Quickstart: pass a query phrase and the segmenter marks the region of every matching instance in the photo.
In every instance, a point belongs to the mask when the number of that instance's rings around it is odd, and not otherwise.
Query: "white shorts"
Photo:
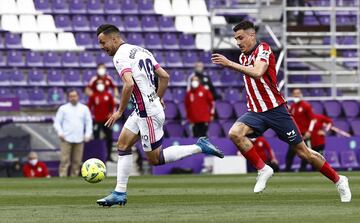
[[[145,152],[149,152],[159,147],[162,143],[162,139],[164,134],[163,127],[165,120],[165,115],[163,111],[156,115],[144,118],[140,117],[134,112],[130,115],[124,125],[124,129],[125,128],[137,135],[140,131],[141,141],[142,145]]]

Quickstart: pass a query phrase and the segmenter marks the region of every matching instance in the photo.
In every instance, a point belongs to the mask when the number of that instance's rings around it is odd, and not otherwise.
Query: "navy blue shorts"
[[[267,111],[258,113],[250,111],[247,112],[238,119],[237,121],[245,124],[253,129],[254,133],[246,135],[251,138],[255,138],[261,136],[266,130],[270,128],[275,131],[280,139],[285,142],[289,144],[294,145],[301,143],[303,141],[302,136],[293,118],[288,111],[285,104]]]

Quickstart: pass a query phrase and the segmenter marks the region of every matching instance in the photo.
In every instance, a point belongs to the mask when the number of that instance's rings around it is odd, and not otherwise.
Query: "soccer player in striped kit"
[[[277,88],[276,68],[276,63],[275,56],[270,47],[267,43],[257,41],[254,24],[249,21],[242,21],[233,28],[235,39],[242,53],[239,58],[239,64],[231,61],[221,54],[212,54],[212,63],[236,70],[240,73],[244,74],[244,79],[247,95],[247,105],[249,110],[234,123],[229,132],[229,137],[248,161],[258,170],[258,175],[254,190],[255,194],[261,192],[265,189],[267,182],[274,173],[273,169],[264,163],[257,153],[248,137],[253,138],[258,137],[269,128],[273,129],[277,134],[280,139],[292,146],[298,156],[310,163],[318,170],[335,184],[339,193],[342,202],[351,202],[351,192],[349,186],[347,177],[338,175],[336,171],[327,163],[323,156],[307,147],[303,140],[300,132],[293,118],[287,109],[286,102]]]

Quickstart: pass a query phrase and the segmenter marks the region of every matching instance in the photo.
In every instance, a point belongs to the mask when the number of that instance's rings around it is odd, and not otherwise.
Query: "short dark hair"
[[[71,95],[70,94],[70,93],[75,92],[76,92],[77,95],[79,95],[78,91],[74,88],[71,88],[67,90],[67,96]]]
[[[239,30],[243,30],[254,29],[255,31],[255,27],[254,25],[251,21],[245,20],[242,21],[236,25],[233,29],[234,32],[237,32]]]
[[[97,29],[97,36],[98,36],[102,33],[104,33],[106,35],[112,33],[120,34],[120,33],[119,29],[115,26],[111,24],[104,24],[100,25]]]
[[[103,62],[99,63],[98,62],[97,67],[103,66],[106,66],[105,63],[101,63]]]

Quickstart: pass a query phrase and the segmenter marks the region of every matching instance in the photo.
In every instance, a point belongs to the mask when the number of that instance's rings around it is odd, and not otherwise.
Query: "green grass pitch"
[[[35,222],[58,223],[97,222],[142,222],[146,223],[155,222],[184,222],[188,223],[211,222],[225,223],[229,222],[274,223],[296,223],[300,222],[313,223],[335,223],[360,222],[360,172],[344,173],[349,177],[353,195],[352,203],[340,203],[336,189],[332,183],[317,173],[297,173],[277,174],[271,179],[265,192],[257,195],[252,192],[255,180],[255,174],[214,176],[210,175],[147,176],[135,177],[130,177],[128,204],[124,208],[117,207],[105,208],[97,206],[95,200],[109,193],[114,186],[115,178],[108,178],[98,184],[90,184],[79,178],[61,179],[57,178],[47,179],[0,179],[0,223]]]

